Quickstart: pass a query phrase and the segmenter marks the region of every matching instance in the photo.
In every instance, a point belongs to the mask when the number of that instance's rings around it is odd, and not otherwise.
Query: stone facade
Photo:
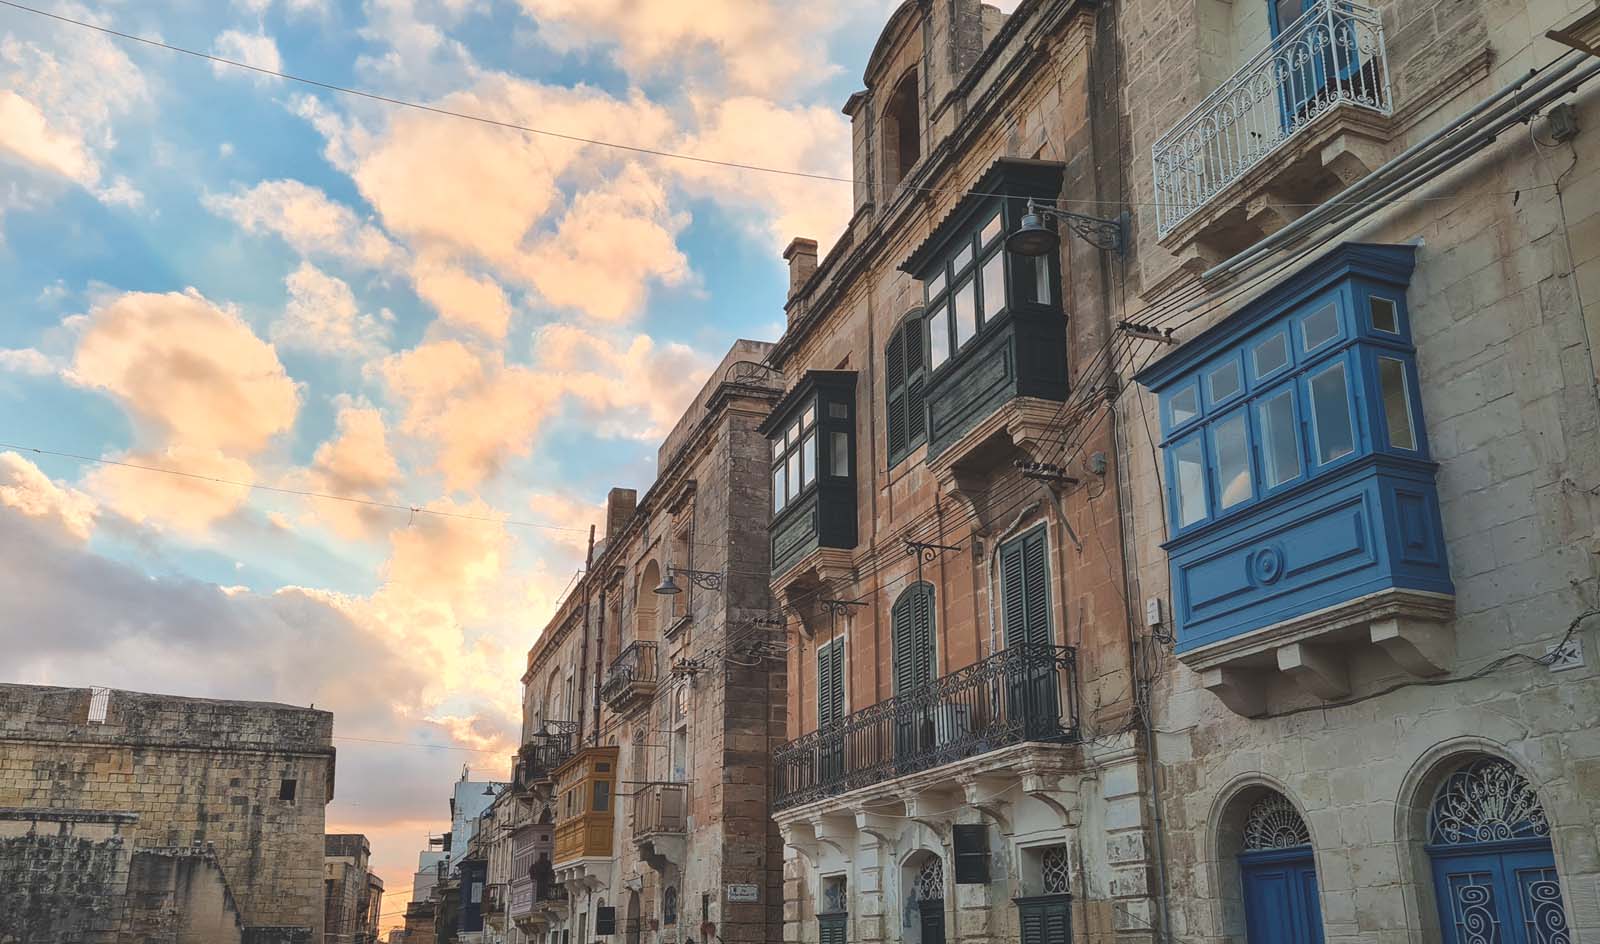
[[[324,809],[333,792],[332,716],[326,712],[266,703],[213,701],[117,691],[0,685],[0,807],[17,811],[12,824],[37,816],[19,839],[24,847],[44,836],[77,837],[94,882],[110,896],[130,868],[134,874],[126,895],[141,895],[146,878],[160,886],[176,867],[214,875],[216,890],[205,907],[214,913],[232,909],[245,940],[318,940],[322,932],[324,903],[322,866]],[[110,842],[121,846],[128,859],[111,871],[96,849]],[[21,938],[42,943],[75,939],[40,931]],[[157,862],[192,853],[204,862],[161,865]],[[92,822],[96,815],[116,820],[111,824]],[[114,827],[112,835],[85,834]],[[16,912],[9,900],[0,911]],[[147,869],[139,857],[150,851]]]
[[[769,493],[766,439],[756,431],[780,392],[770,371],[760,365],[771,345],[738,340],[660,447],[657,480],[642,496],[626,488],[611,491],[605,524],[586,570],[530,652],[524,687],[523,797],[556,831],[551,895],[535,880],[534,916],[525,926],[535,941],[591,940],[603,909],[615,915],[616,933],[627,943],[702,940],[707,922],[723,942],[766,942],[775,936],[781,910],[781,856],[777,833],[767,814],[771,749],[784,740],[782,662],[772,658],[774,633],[756,621],[770,616],[765,521]],[[587,781],[576,786],[586,812],[612,821],[608,844],[589,833],[576,839],[564,859],[562,837],[574,829],[574,812],[552,797],[550,739],[558,740],[565,755],[588,744],[616,750],[615,792],[601,808],[589,795]],[[726,895],[728,885],[754,888],[753,902]],[[682,592],[674,596],[655,592],[670,574]]]
[[[376,941],[382,909],[383,882],[370,868],[370,846],[365,836],[360,834],[329,834],[325,838],[324,879],[325,895],[324,944],[371,944]]]
[[[1317,671],[1335,690],[1318,695],[1285,672],[1262,670],[1248,678],[1258,717],[1242,717],[1216,697],[1190,662],[1163,652],[1152,702],[1173,940],[1245,941],[1248,925],[1238,856],[1246,808],[1271,791],[1284,796],[1304,820],[1313,850],[1323,937],[1328,943],[1441,940],[1441,908],[1427,850],[1429,808],[1443,779],[1477,757],[1504,759],[1528,780],[1547,821],[1571,941],[1600,936],[1600,686],[1595,685],[1600,619],[1576,624],[1583,664],[1560,671],[1535,662],[1583,615],[1600,607],[1600,404],[1595,395],[1600,356],[1600,136],[1600,84],[1592,81],[1569,100],[1580,132],[1568,141],[1548,118],[1520,125],[1353,226],[1319,232],[1313,250],[1345,241],[1415,245],[1416,268],[1405,296],[1454,592],[1439,627],[1444,670],[1423,682],[1374,646],[1339,647]],[[1146,307],[1134,320],[1175,328],[1176,348],[1272,287],[1293,281],[1300,266],[1289,265],[1215,303],[1195,305],[1197,272],[1240,247],[1219,223],[1157,240],[1151,145],[1267,42],[1263,4],[1131,0],[1117,8],[1126,125],[1120,147],[1137,234],[1125,292]],[[1480,103],[1496,90],[1568,51],[1544,35],[1594,8],[1589,3],[1378,0],[1393,96],[1392,113],[1362,131],[1366,153],[1349,179],[1301,191],[1300,201],[1319,202]],[[1168,567],[1167,477],[1158,464],[1158,402],[1130,379],[1168,346],[1137,342],[1120,362],[1125,386],[1115,408],[1127,500],[1126,537],[1136,569],[1133,599],[1155,606],[1169,632],[1173,596]],[[1275,194],[1247,181],[1200,211],[1214,218],[1269,210]],[[1284,180],[1299,143],[1269,155],[1255,180]],[[1324,135],[1344,118],[1334,115],[1303,133],[1328,155],[1350,143]],[[1256,239],[1311,209],[1281,202]]]

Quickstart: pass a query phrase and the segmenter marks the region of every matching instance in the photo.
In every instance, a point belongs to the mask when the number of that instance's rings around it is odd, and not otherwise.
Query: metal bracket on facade
[[[959,547],[926,542],[920,542],[909,539],[905,539],[903,543],[907,556],[919,556],[920,560],[931,563],[936,560],[941,552],[951,552],[958,553],[963,549]]]
[[[1067,230],[1102,250],[1123,254],[1126,248],[1127,221],[1125,214],[1111,219],[1096,217],[1056,208],[1052,205],[1045,205],[1030,201],[1029,206],[1031,211],[1056,219],[1065,226]]]
[[[1118,329],[1141,340],[1148,340],[1168,344],[1177,344],[1177,340],[1173,337],[1174,329],[1169,327],[1164,329],[1150,325],[1123,320],[1117,323]]]
[[[1013,463],[1025,478],[1043,481],[1055,487],[1062,488],[1079,484],[1079,479],[1071,475],[1061,466],[1051,463],[1018,460]]]

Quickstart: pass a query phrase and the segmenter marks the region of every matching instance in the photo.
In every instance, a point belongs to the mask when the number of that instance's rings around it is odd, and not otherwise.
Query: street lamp
[[[1044,224],[1044,218],[1049,217],[1061,221],[1074,233],[1102,250],[1123,253],[1126,247],[1126,226],[1124,218],[1104,219],[1062,210],[1030,199],[1019,228],[1006,238],[1006,249],[1018,255],[1032,257],[1042,256],[1057,249],[1061,241],[1057,232]]]
[[[719,572],[703,571],[668,567],[662,582],[654,589],[654,593],[661,595],[677,595],[683,591],[674,579],[676,575],[686,576],[693,585],[707,590],[721,591],[723,582],[723,574]]]

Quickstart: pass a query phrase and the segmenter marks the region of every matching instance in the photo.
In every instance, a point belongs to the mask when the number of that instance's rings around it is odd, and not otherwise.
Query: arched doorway
[[[937,854],[924,850],[907,859],[902,869],[905,893],[904,932],[903,939],[906,944],[945,944],[945,887],[943,861]]]
[[[1275,790],[1266,790],[1252,803],[1244,821],[1237,861],[1239,872],[1249,944],[1322,944],[1323,936],[1319,890],[1310,834],[1302,816],[1289,799]]]
[[[1548,818],[1530,783],[1510,762],[1482,755],[1459,765],[1439,786],[1429,807],[1427,849],[1431,865],[1444,944],[1566,944],[1570,939],[1553,852]]]
[[[638,891],[629,891],[626,917],[624,927],[624,938],[625,944],[640,944],[641,938],[641,906],[640,895]]]

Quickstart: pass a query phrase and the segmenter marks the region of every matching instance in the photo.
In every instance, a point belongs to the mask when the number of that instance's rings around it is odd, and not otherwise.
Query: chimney
[[[784,252],[783,257],[789,264],[789,298],[793,298],[816,270],[818,266],[818,244],[814,239],[795,237]]]
[[[634,514],[637,506],[637,493],[635,489],[619,488],[612,488],[608,494],[606,510],[606,536],[608,540],[616,536]]]

